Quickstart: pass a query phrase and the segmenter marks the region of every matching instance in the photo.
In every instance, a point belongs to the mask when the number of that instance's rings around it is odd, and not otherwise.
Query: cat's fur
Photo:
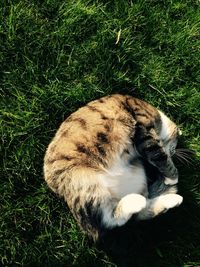
[[[116,94],[93,101],[76,111],[63,122],[49,146],[46,152],[44,163],[44,173],[45,179],[51,189],[65,199],[74,216],[85,231],[94,238],[98,237],[104,230],[123,225],[134,215],[137,220],[143,220],[152,218],[182,203],[182,197],[177,193],[178,172],[172,160],[180,131],[176,125],[160,111],[145,102],[130,96]],[[145,171],[144,165],[145,161],[156,168],[161,175],[150,183]]]

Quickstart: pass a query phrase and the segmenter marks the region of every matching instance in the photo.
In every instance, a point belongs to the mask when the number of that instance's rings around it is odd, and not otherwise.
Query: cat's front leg
[[[159,155],[157,161],[156,155],[149,155],[149,162],[155,166],[158,167],[159,171],[163,174],[164,178],[164,183],[167,185],[174,185],[178,183],[178,171],[173,162],[171,158],[171,157],[166,154],[166,159],[164,160],[159,159]],[[160,153],[166,153],[162,151],[164,150],[163,149],[161,146],[161,150]]]
[[[178,171],[176,167],[175,167],[173,162],[171,158],[169,156],[167,159],[166,166],[163,172],[164,176],[164,183],[167,185],[174,185],[178,183]],[[161,168],[161,173],[162,171],[162,166]]]
[[[133,141],[136,149],[140,156],[156,167],[157,167],[164,177],[164,183],[167,185],[173,185],[178,183],[178,172],[172,160],[170,155],[167,154],[161,141],[154,128],[151,128],[149,131],[145,126],[141,125],[138,125],[135,134],[134,139]]]

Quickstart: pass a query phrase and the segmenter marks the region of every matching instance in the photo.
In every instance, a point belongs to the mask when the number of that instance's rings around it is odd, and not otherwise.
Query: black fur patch
[[[153,156],[152,159],[154,162],[159,161],[160,162],[167,161],[167,153],[166,155],[163,151],[163,153],[160,153]]]
[[[55,170],[54,173],[55,175],[59,175],[66,171],[66,168],[62,168],[62,169]]]
[[[86,130],[87,128],[87,124],[85,120],[83,118],[79,117],[75,117],[71,115],[71,116],[66,119],[65,122],[78,122],[82,128]]]
[[[133,120],[127,118],[121,117],[117,119],[119,120],[118,121],[124,125],[124,126],[129,127],[133,127],[134,125],[134,124]]]
[[[76,121],[80,123],[81,127],[86,130],[87,128],[86,124],[87,124],[85,120],[82,118],[75,118],[71,121]]]
[[[65,160],[66,161],[70,161],[74,158],[72,157],[67,155],[59,154],[60,155],[56,155],[56,157],[51,159],[49,159],[48,158],[47,163],[52,164],[56,161]]]
[[[81,153],[86,153],[84,154],[90,155],[90,150],[87,148],[82,144],[78,144],[76,145],[77,147],[77,151]]]
[[[140,142],[143,143],[141,142],[146,142],[152,140],[152,136],[147,134],[148,135],[145,135],[140,138]]]
[[[124,149],[124,153],[130,154],[130,153],[128,149]]]
[[[150,124],[146,126],[147,131],[148,131],[155,127],[153,123],[150,123]]]
[[[136,116],[135,112],[128,102],[128,99],[126,99],[125,102],[121,102],[122,106],[127,113],[131,114],[131,115],[135,120]]]
[[[107,119],[107,118],[103,112],[94,106],[87,105],[86,107],[92,111],[95,112],[99,113],[102,119]]]
[[[100,208],[100,204],[94,204],[94,200],[95,199],[91,198],[84,204],[84,206],[79,208],[78,212],[80,220],[80,223],[84,230],[88,232],[89,235],[93,236],[94,240],[98,235],[98,234],[102,229],[102,213]]]
[[[106,101],[102,99],[97,100],[101,103],[104,103]]]
[[[98,132],[97,135],[97,140],[100,142],[105,143],[109,143],[109,140],[107,134],[106,134],[102,132]]]
[[[101,119],[106,120],[109,118],[104,115],[101,115]]]
[[[68,133],[68,130],[63,131],[61,133],[61,137],[67,137]]]
[[[62,155],[62,153],[58,159],[59,160],[65,160],[69,161],[73,159],[74,158],[68,155]]]
[[[142,111],[135,113],[137,116],[146,117],[144,118],[149,118],[149,116],[144,112],[140,112]]]
[[[85,203],[85,209],[92,226],[96,228],[100,226],[101,224],[101,218],[102,218],[100,210],[100,205],[94,205],[94,202],[92,198],[91,200]]]
[[[93,106],[87,105],[87,108],[94,112],[102,113],[101,112],[101,111],[97,108]]]
[[[97,143],[96,142],[95,147],[96,147],[98,151],[101,156],[106,156],[106,154],[105,150],[102,146],[101,144]]]
[[[112,130],[112,124],[107,123],[103,125],[105,126],[104,127],[107,132],[111,132]]]
[[[154,142],[153,143],[153,139],[151,142],[148,143],[150,144],[144,143],[144,150],[148,153],[153,153],[157,151],[160,151],[161,149],[161,148],[158,143]]]

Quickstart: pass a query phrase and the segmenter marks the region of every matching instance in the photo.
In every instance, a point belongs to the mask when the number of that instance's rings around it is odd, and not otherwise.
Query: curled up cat
[[[130,96],[115,94],[92,101],[69,116],[61,125],[47,149],[44,161],[44,176],[48,185],[58,196],[63,197],[81,228],[96,240],[105,230],[124,225],[133,215],[136,220],[145,220],[150,219],[182,203],[183,197],[177,194],[178,172],[171,158],[176,152],[177,139],[181,132],[174,122],[161,112],[149,104],[143,101]],[[160,175],[151,184],[144,166],[145,161],[156,168]]]

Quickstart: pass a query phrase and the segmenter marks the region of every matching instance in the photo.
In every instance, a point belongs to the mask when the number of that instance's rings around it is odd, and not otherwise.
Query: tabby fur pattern
[[[143,101],[127,95],[115,94],[92,101],[69,116],[61,125],[47,149],[44,161],[44,176],[48,185],[58,196],[63,197],[82,229],[95,239],[99,237],[108,229],[123,225],[134,215],[135,220],[143,220],[150,219],[168,210],[181,204],[183,198],[177,194],[178,172],[172,160],[177,143],[177,138],[181,133],[176,124],[160,111]],[[146,172],[145,163],[155,167],[159,174],[152,182]]]

